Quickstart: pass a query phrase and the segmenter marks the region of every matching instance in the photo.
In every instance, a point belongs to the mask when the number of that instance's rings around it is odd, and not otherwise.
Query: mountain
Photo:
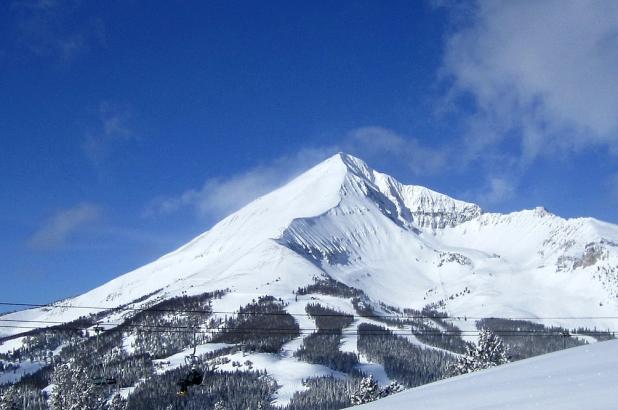
[[[128,374],[126,396],[138,386],[140,403],[155,394],[142,375],[126,370],[126,363],[146,355],[140,371],[153,373],[152,366],[161,366],[151,377],[166,377],[181,368],[182,358],[191,352],[191,340],[183,335],[172,335],[171,326],[191,327],[196,320],[206,336],[200,336],[198,351],[228,362],[220,364],[219,370],[263,370],[278,383],[273,395],[279,405],[291,404],[297,392],[311,391],[304,379],[327,375],[343,380],[356,371],[372,374],[383,385],[395,379],[410,387],[444,377],[448,364],[474,337],[478,327],[549,332],[580,328],[615,329],[618,312],[618,226],[588,218],[564,219],[541,208],[505,214],[484,212],[480,207],[419,186],[402,184],[392,177],[376,171],[356,157],[340,153],[315,166],[282,187],[246,205],[182,247],[82,295],[47,306],[2,315],[0,319],[14,327],[0,328],[0,360],[15,360],[15,349],[42,354],[52,351],[68,359],[87,361],[99,350],[66,349],[79,341],[85,343],[92,338],[72,331],[104,322],[107,330],[117,329],[121,335],[105,338],[111,356],[114,347],[128,356],[117,367]],[[521,343],[523,338],[505,338],[517,359],[565,347],[561,338],[554,335],[539,342]],[[390,332],[382,341],[400,353],[403,361],[393,365],[370,336],[376,329]],[[326,336],[316,329],[326,329],[319,312],[346,316],[329,324],[340,332]],[[581,330],[568,346],[595,341],[600,335]],[[144,325],[168,330],[165,341],[144,334]],[[257,335],[256,328],[288,328],[280,337]],[[259,310],[276,315],[269,322],[242,315]],[[427,361],[422,369],[407,361],[416,353]],[[21,366],[22,371],[35,372],[45,364],[31,359],[31,366]],[[345,389],[337,383],[323,380],[320,389]],[[240,346],[253,352],[249,355],[227,350],[231,346]],[[23,337],[25,327],[51,327],[46,331],[34,331]],[[209,311],[207,316],[189,318],[194,309]],[[245,329],[243,334],[216,334],[231,329]],[[57,338],[38,337],[53,331]],[[485,318],[506,318],[522,320],[501,321]],[[58,323],[69,326],[57,331]]]
[[[457,403],[457,409],[463,410],[474,409],[536,409],[540,408],[555,409],[608,409],[614,407],[618,396],[615,387],[618,383],[618,374],[615,370],[618,365],[618,342],[609,341],[590,346],[584,346],[524,360],[496,368],[444,380],[406,391],[387,398],[354,408],[359,410],[396,409],[410,409],[410,403],[414,403],[414,409],[448,410],[453,409],[453,403]]]
[[[314,278],[328,277],[364,291],[371,299],[397,307],[419,309],[428,304],[440,304],[453,316],[541,317],[618,316],[618,226],[589,218],[563,219],[541,208],[508,214],[486,213],[477,205],[457,200],[423,187],[403,184],[391,177],[371,169],[360,159],[340,153],[315,166],[286,185],[254,201],[177,250],[80,296],[61,301],[63,305],[116,307],[149,296],[142,301],[228,289],[231,309],[264,293],[288,299],[297,288],[313,283]],[[62,310],[34,309],[6,315],[12,319],[68,321],[97,310]],[[601,328],[611,328],[615,324],[600,319],[583,323]],[[571,322],[556,320],[556,324],[571,326]],[[0,336],[17,331],[2,329]]]

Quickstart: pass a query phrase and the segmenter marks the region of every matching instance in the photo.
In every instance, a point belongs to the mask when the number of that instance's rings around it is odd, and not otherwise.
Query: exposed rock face
[[[472,265],[472,260],[464,255],[458,253],[446,252],[439,252],[440,259],[437,265],[439,267],[443,266],[446,263],[456,263],[460,265]]]
[[[422,228],[441,229],[448,227],[452,227],[475,218],[482,214],[481,208],[477,205],[453,199],[447,196],[419,186],[405,186],[403,191],[406,196],[406,203],[417,225]]]
[[[601,261],[606,260],[609,255],[609,251],[602,243],[596,242],[585,244],[584,252],[578,257],[563,255],[558,258],[557,263],[557,270],[560,271],[571,270],[579,268],[586,268],[594,265]]]

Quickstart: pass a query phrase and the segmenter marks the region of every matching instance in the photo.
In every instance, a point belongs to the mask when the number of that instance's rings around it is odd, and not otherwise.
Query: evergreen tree
[[[380,397],[384,397],[403,391],[404,389],[402,385],[395,381],[393,381],[386,387],[380,391]]]
[[[0,410],[16,410],[22,408],[22,402],[21,398],[20,393],[16,385],[11,385],[2,395],[0,399]]]
[[[127,401],[119,394],[115,394],[109,403],[107,407],[107,410],[125,410],[127,407]]]
[[[483,328],[480,333],[478,344],[479,356],[480,361],[486,364],[486,367],[492,367],[508,363],[507,349],[501,338],[494,333]]]
[[[51,407],[55,410],[95,410],[100,408],[102,402],[99,391],[92,384],[90,378],[86,369],[80,366],[74,359],[66,363],[60,364],[56,367],[52,376],[52,384],[54,385],[51,397]]]
[[[214,410],[226,410],[226,407],[224,402],[222,401],[217,401],[214,406]]]
[[[501,338],[487,329],[481,329],[479,339],[476,345],[468,345],[465,354],[460,356],[454,364],[450,372],[455,375],[464,374],[508,363],[507,350]]]
[[[362,379],[358,390],[351,396],[351,401],[353,405],[358,405],[368,403],[377,400],[380,396],[380,389],[377,383],[371,375]]]

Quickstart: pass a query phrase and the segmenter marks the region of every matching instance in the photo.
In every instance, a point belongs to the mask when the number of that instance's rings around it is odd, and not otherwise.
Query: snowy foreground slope
[[[448,379],[412,389],[369,404],[353,407],[359,410],[386,409],[408,409],[457,410],[506,409],[574,409],[602,410],[618,408],[618,341],[608,341],[588,346],[584,346],[544,355],[491,369]]]

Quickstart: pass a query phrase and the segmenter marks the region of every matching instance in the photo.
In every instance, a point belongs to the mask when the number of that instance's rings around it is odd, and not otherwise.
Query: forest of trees
[[[21,348],[0,354],[0,374],[18,372],[21,366],[34,365],[38,370],[22,377],[17,383],[0,385],[0,410],[25,408],[37,410],[52,409],[109,410],[138,409],[270,409],[278,387],[276,381],[262,370],[253,370],[251,365],[224,372],[206,364],[230,362],[226,355],[237,352],[279,354],[285,344],[302,336],[302,343],[293,355],[299,360],[325,366],[347,376],[310,378],[304,381],[307,389],[294,394],[286,408],[290,410],[333,410],[373,400],[398,391],[402,386],[413,387],[451,376],[586,343],[587,337],[605,340],[615,337],[612,333],[588,329],[567,329],[545,326],[526,321],[491,318],[477,321],[480,336],[477,345],[465,342],[459,329],[452,324],[438,306],[427,306],[421,310],[403,310],[372,302],[363,292],[331,279],[318,279],[314,284],[297,290],[295,295],[311,298],[321,294],[345,299],[354,307],[355,315],[345,313],[314,300],[306,304],[305,312],[314,322],[317,329],[311,334],[303,334],[295,317],[287,312],[285,302],[270,296],[259,297],[226,317],[212,315],[212,301],[225,295],[225,291],[161,300],[153,296],[143,309],[126,307],[102,312],[54,327],[26,332]],[[203,383],[191,386],[187,396],[178,396],[178,382],[191,372],[190,363],[168,369],[160,363],[170,356],[207,342],[226,343],[230,345],[195,358],[195,362],[204,374]],[[360,370],[359,357],[382,365],[393,385],[381,388],[371,377]],[[353,331],[357,338],[356,353],[341,351],[342,336]],[[111,313],[122,318],[120,325],[96,330],[96,324]],[[116,383],[108,385],[100,381],[111,379]]]
[[[359,352],[365,355],[370,361],[382,364],[388,376],[409,387],[417,386],[441,379],[447,375],[448,369],[453,360],[453,356],[442,351],[424,348],[415,345],[403,337],[393,333],[384,327],[364,323],[359,325],[358,348]]]
[[[493,318],[490,318],[477,321],[477,328],[489,330],[499,335],[504,342],[508,347],[510,360],[514,361],[567,348],[573,347],[585,344],[586,343],[582,340],[572,336],[570,331],[566,329],[558,327],[546,327],[544,325],[521,320],[513,320]]]
[[[285,304],[271,296],[264,296],[240,309],[237,315],[226,320],[222,327],[227,330],[215,335],[211,341],[237,344],[241,344],[245,350],[272,353],[277,353],[285,343],[299,336],[300,332],[299,327],[294,318],[285,311]]]
[[[307,304],[306,309],[307,313],[314,319],[318,328],[318,331],[304,338],[302,347],[294,354],[301,359],[311,363],[322,364],[332,369],[346,373],[352,373],[355,367],[358,363],[358,359],[355,353],[343,352],[339,350],[342,333],[342,329],[352,324],[353,320],[353,315],[347,315],[339,311],[328,308],[318,304]]]

